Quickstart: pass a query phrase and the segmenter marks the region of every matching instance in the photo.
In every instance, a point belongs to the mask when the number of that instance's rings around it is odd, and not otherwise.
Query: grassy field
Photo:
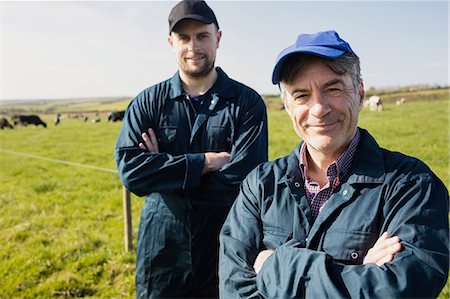
[[[84,112],[88,111],[93,112],[105,112],[117,110],[124,110],[132,99],[130,98],[120,97],[114,98],[72,99],[50,100],[14,101],[0,101],[0,114],[12,115],[15,114],[52,114],[70,112]]]
[[[2,210],[0,223],[0,298],[46,298],[57,297],[134,298],[134,252],[124,253],[123,233],[122,190],[118,175],[114,173],[62,164],[8,152],[0,151],[0,203]],[[369,130],[377,139],[381,146],[422,158],[449,188],[449,102],[448,93],[441,98],[430,101],[418,101],[400,106],[386,105],[382,113],[363,111],[360,116],[360,126]],[[0,131],[0,149],[90,165],[114,170],[113,148],[121,123],[87,123],[74,119],[64,119],[60,126],[53,126],[51,116],[47,116],[49,128],[35,127],[18,128]],[[270,109],[269,114],[269,151],[271,160],[286,154],[300,141],[293,131],[286,112]],[[134,243],[143,199],[132,196]],[[449,298],[448,283],[440,298]],[[120,105],[108,103],[118,109]],[[86,104],[90,110],[94,107]]]

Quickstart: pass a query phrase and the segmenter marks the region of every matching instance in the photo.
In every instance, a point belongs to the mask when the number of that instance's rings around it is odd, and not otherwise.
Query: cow
[[[406,101],[406,99],[402,97],[403,98],[401,98],[396,101],[396,105],[399,106],[405,103]]]
[[[57,113],[55,117],[55,123],[54,121],[55,126],[59,124],[60,124],[62,116],[61,113]]]
[[[30,124],[32,124],[36,126],[41,125],[45,128],[47,127],[47,124],[40,119],[39,116],[35,115],[15,115],[11,118],[12,120],[16,126],[20,124],[21,125],[26,126]]]
[[[381,100],[379,96],[374,95],[370,97],[369,98],[367,102],[368,102],[368,104],[370,111],[376,111],[381,112],[383,108],[383,105]]]
[[[0,120],[0,129],[9,128],[13,129],[13,127],[8,121],[5,117],[2,117]]]
[[[97,123],[101,121],[100,116],[99,118],[99,113],[97,112],[94,119],[92,119],[92,123]]]
[[[122,121],[124,117],[125,111],[113,111],[115,112],[110,112],[108,115],[108,122],[111,121],[115,122],[118,121]]]

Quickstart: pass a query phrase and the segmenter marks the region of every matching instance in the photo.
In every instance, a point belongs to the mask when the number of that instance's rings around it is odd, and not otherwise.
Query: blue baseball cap
[[[354,53],[349,44],[339,37],[338,33],[333,30],[328,31],[324,31],[313,34],[302,34],[298,35],[296,43],[284,49],[278,56],[272,74],[272,84],[278,84],[281,80],[281,76],[284,63],[289,56],[296,53],[305,53],[327,58],[337,58],[345,53]]]

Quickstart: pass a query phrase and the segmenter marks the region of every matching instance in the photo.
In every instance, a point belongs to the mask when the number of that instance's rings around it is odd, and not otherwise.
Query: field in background
[[[124,110],[130,102],[132,98],[104,98],[82,99],[45,100],[19,101],[4,101],[0,102],[0,115],[27,114],[36,114],[53,115],[57,113],[93,112],[103,112]]]
[[[450,91],[448,87],[444,88],[438,87],[440,88],[425,88],[421,89],[415,88],[406,88],[395,90],[383,90],[371,89],[366,92],[366,99],[373,95],[379,95],[384,105],[388,104],[395,104],[396,101],[402,98],[408,103],[420,101],[426,101],[428,102],[437,100],[448,99],[449,97],[449,91]],[[282,109],[282,102],[278,95],[268,95],[264,97],[267,106],[278,110]]]
[[[2,210],[0,221],[0,298],[57,297],[134,298],[134,253],[124,253],[123,236],[122,192],[118,174],[35,159],[0,151],[0,203]],[[400,107],[388,102],[381,113],[364,110],[360,116],[360,126],[369,130],[383,147],[409,154],[420,158],[428,164],[449,188],[449,97],[448,92],[423,97],[421,101],[410,101]],[[107,123],[104,118],[100,123],[83,122],[79,119],[64,119],[59,127],[52,125],[53,114],[42,116],[49,124],[49,128],[31,127],[0,130],[0,149],[37,155],[49,158],[114,169],[113,148],[121,123]],[[269,111],[269,146],[270,160],[289,153],[299,143],[286,112],[273,107]],[[119,101],[102,101],[99,105],[87,102],[69,106],[84,111],[119,110],[125,108],[130,99]],[[142,199],[132,195],[133,230],[135,243]],[[449,298],[448,283],[440,298]],[[61,105],[58,112],[67,112]],[[56,109],[52,106],[44,109]]]
[[[0,100],[0,115],[10,116],[14,114],[50,114],[76,112],[107,112],[116,110],[124,110],[128,105],[132,99],[127,97],[119,97],[115,98],[101,98],[46,100],[45,99],[28,101],[24,100]],[[425,88],[420,89],[412,87],[395,90],[381,90],[371,89],[366,92],[366,99],[373,95],[379,95],[384,104],[393,104],[397,100],[401,98],[405,98],[407,102],[426,101],[433,101],[448,98],[449,92],[449,88]],[[279,110],[282,108],[282,102],[278,95],[264,95],[264,100],[269,108]]]

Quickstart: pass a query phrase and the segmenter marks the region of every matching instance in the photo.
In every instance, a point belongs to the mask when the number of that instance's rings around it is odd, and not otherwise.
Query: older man
[[[449,263],[448,192],[443,184],[424,163],[415,158],[381,148],[367,131],[357,127],[358,115],[363,105],[364,93],[358,57],[347,43],[333,30],[312,34],[301,34],[293,45],[282,51],[276,62],[272,78],[273,84],[279,84],[284,104],[297,134],[303,141],[288,156],[260,165],[247,177],[221,231],[219,279],[222,298],[391,298],[436,297],[446,283]]]

